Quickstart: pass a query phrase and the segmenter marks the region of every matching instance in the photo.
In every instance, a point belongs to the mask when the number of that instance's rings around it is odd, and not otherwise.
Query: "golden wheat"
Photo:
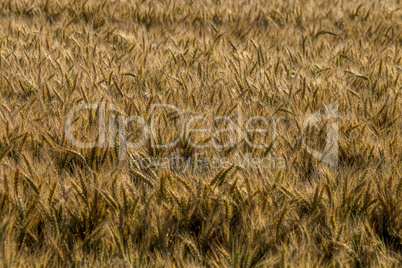
[[[0,262],[4,267],[93,266],[141,267],[146,266],[191,267],[307,267],[315,266],[399,267],[402,262],[402,156],[401,134],[402,12],[399,0],[375,1],[327,1],[321,0],[253,1],[217,0],[191,1],[25,0],[0,2]],[[322,152],[326,139],[326,124],[334,123],[331,119],[303,130],[303,116],[318,111],[335,100],[339,102],[339,155],[337,168],[327,165],[306,151],[304,142]],[[241,132],[241,136],[233,137],[222,132],[215,136],[191,132],[191,128],[206,128],[206,121],[199,120],[180,131],[181,113],[160,108],[156,114],[152,108],[157,103],[171,104],[182,111],[185,120],[197,114],[209,120],[213,129],[240,128],[244,119],[256,116],[274,119],[276,133]],[[141,124],[150,124],[153,117],[155,125],[142,146],[133,150],[124,145],[141,139]],[[272,163],[269,169],[240,160],[252,156],[260,159],[274,156],[284,161]],[[70,111],[82,103],[96,104],[96,109],[81,109],[71,118],[73,126],[65,126]],[[68,140],[67,130],[80,142],[97,142],[95,148],[78,148]],[[145,120],[131,122],[124,131],[115,127],[130,116],[136,116]],[[220,150],[195,148],[212,141],[221,145],[234,142]],[[153,144],[165,144],[174,140],[179,139],[173,148],[156,148]],[[109,133],[103,144],[100,128],[106,126]],[[263,148],[252,147],[245,140],[268,145]],[[226,165],[216,168],[216,159],[224,160]],[[107,124],[102,127],[101,114],[107,118]],[[173,156],[177,162],[163,163]]]

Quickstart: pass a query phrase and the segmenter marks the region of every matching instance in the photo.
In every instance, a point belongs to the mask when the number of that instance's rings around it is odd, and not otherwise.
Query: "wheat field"
[[[5,267],[321,267],[402,267],[402,143],[401,139],[402,9],[399,1],[293,0],[280,1],[238,0],[163,1],[96,0],[32,0],[28,1],[0,1],[0,263]],[[327,112],[325,106],[337,103],[337,118],[325,118],[313,125],[304,126],[306,115]],[[325,163],[329,124],[337,127],[335,162]],[[244,127],[245,120],[257,116],[269,119],[251,122],[255,130],[270,125],[270,132],[260,132]],[[306,147],[325,153],[316,158]],[[178,141],[164,149],[154,146]],[[73,140],[93,146],[76,146]],[[141,140],[141,146],[129,146]],[[193,130],[210,129],[201,133]]]

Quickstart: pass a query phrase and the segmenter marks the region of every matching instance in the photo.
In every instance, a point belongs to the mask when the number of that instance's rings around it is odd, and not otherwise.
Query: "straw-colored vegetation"
[[[105,266],[243,267],[366,266],[398,267],[402,260],[402,159],[401,136],[402,11],[399,1],[352,1],[342,0],[258,1],[216,0],[194,1],[101,1],[34,0],[30,1],[0,1],[0,259],[4,267]],[[276,140],[272,142],[274,133],[244,133],[233,147],[196,149],[186,142],[187,132],[176,146],[166,149],[154,149],[151,143],[173,141],[180,131],[177,113],[161,108],[152,115],[157,125],[141,148],[124,151],[118,135],[107,135],[105,146],[81,149],[66,139],[65,124],[68,112],[80,103],[103,103],[107,106],[106,118],[136,115],[150,121],[152,104],[165,103],[179,107],[187,118],[192,115],[203,115],[212,121],[214,116],[230,116],[238,126],[238,110],[244,120],[257,115],[276,120]],[[319,152],[324,148],[326,132],[325,123],[339,124],[339,165],[332,167],[311,156],[302,145],[304,141]],[[98,110],[81,110],[75,114],[72,127],[75,137],[81,141],[95,141],[99,137]],[[339,117],[302,131],[303,117],[335,101],[339,103]],[[269,168],[248,166],[235,155],[284,159],[285,166],[273,165]],[[188,160],[186,167],[142,166],[138,163],[172,155]],[[207,133],[191,133],[190,138],[200,144],[214,141],[222,145],[228,141],[228,133],[222,132],[213,137]],[[134,143],[141,135],[140,125],[132,123],[126,131]],[[228,157],[228,164],[219,168],[210,165],[208,159]],[[244,141],[246,137],[252,141],[268,144],[264,149],[254,149]],[[225,129],[225,119],[212,124],[212,130]],[[205,127],[199,119],[194,126]]]

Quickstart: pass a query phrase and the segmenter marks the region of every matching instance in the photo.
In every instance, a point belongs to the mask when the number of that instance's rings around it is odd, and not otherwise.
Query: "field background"
[[[0,262],[5,267],[83,267],[127,266],[208,267],[297,267],[310,266],[398,267],[402,261],[402,159],[401,136],[402,11],[399,1],[211,1],[39,1],[0,1]],[[80,150],[66,139],[64,125],[67,113],[79,103],[102,103],[115,106],[118,114],[149,116],[152,103],[169,103],[183,110],[186,114],[235,116],[239,106],[245,118],[256,115],[272,118],[287,117],[279,123],[276,144],[262,150],[253,149],[242,142],[232,149],[203,151],[204,158],[251,154],[258,157],[273,155],[286,159],[286,168],[251,169],[236,163],[220,170],[193,165],[185,170],[174,168],[138,168],[132,162],[175,154],[194,161],[195,150],[184,141],[169,150],[154,150],[148,143],[123,161],[119,161],[118,138],[104,147]],[[302,115],[321,110],[336,100],[339,105],[339,164],[335,169],[314,158],[301,146],[302,138],[307,138],[309,145],[321,150],[325,141],[325,124],[301,134]],[[75,115],[74,130],[77,139],[91,141],[98,137],[97,111],[83,110]],[[177,116],[162,111],[158,116],[157,130],[149,139],[169,141],[177,134]],[[270,137],[257,135],[249,138],[266,142]],[[132,139],[138,134],[138,126],[131,125]],[[228,138],[223,135],[218,138],[223,143]]]

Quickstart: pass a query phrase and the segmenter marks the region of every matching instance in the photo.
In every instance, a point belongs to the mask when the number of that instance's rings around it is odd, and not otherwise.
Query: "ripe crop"
[[[305,267],[315,266],[398,267],[402,262],[402,156],[401,136],[402,12],[399,0],[373,1],[276,0],[272,1],[207,0],[203,1],[58,0],[0,1],[0,263],[5,267],[45,267],[49,266],[132,267],[154,266],[183,267]]]

